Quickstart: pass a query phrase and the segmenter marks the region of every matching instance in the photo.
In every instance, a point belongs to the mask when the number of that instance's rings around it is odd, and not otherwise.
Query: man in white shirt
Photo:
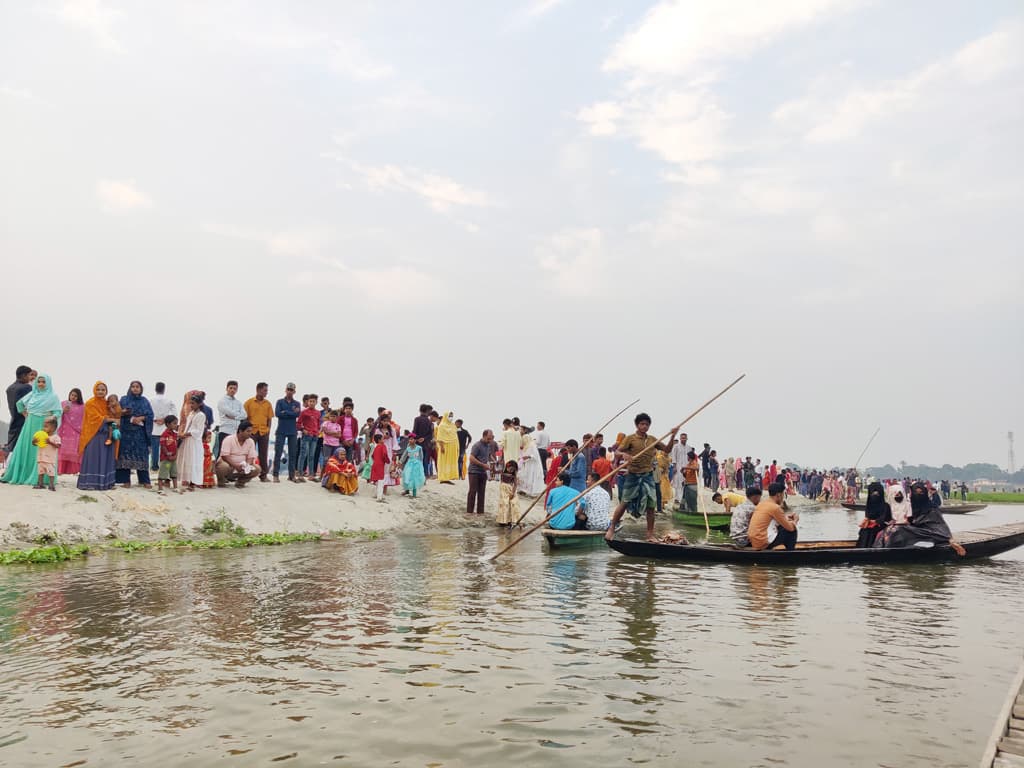
[[[246,416],[243,404],[235,396],[238,389],[238,382],[230,379],[226,385],[226,395],[219,400],[217,407],[219,418],[219,428],[216,443],[214,447],[214,457],[219,458],[223,441],[226,437],[236,434],[240,423]]]
[[[534,437],[543,468],[545,478],[547,474],[547,464],[549,456],[550,437],[546,432],[546,424],[542,421],[538,421]]]
[[[688,462],[687,456],[688,448],[686,444],[686,435],[684,434],[677,443],[672,446],[671,455],[671,462],[674,468],[674,472],[671,482],[676,501],[676,509],[682,509],[682,502],[685,483],[684,482],[683,470],[686,466]]]
[[[234,481],[237,488],[243,488],[247,482],[260,475],[260,468],[257,464],[257,450],[254,442],[251,438],[252,426],[248,420],[243,419],[237,426],[237,432],[224,437],[220,445],[220,455],[215,464],[218,487],[226,487],[228,481]]]
[[[165,396],[165,383],[157,382],[154,388],[156,394],[149,399],[153,414],[153,424],[150,438],[151,454],[151,471],[159,471],[159,458],[160,452],[159,439],[165,428],[164,420],[168,416],[173,415],[177,416],[177,408],[171,398]]]

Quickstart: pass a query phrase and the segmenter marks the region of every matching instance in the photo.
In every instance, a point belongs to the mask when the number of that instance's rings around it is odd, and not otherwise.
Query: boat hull
[[[987,507],[987,504],[972,503],[966,503],[962,504],[956,504],[944,505],[938,509],[943,514],[964,514],[981,510]],[[865,511],[866,505],[862,503],[842,503],[843,507],[849,510],[858,511]]]
[[[589,547],[604,544],[604,531],[574,530],[559,530],[544,528],[541,533],[551,549],[557,549],[571,547]]]
[[[694,527],[705,528],[705,520],[703,515],[698,514],[674,513],[673,520],[681,524]],[[708,522],[712,530],[728,532],[730,528],[731,517],[726,515],[708,515]]]
[[[625,555],[649,559],[695,562],[711,562],[759,565],[864,565],[886,563],[958,562],[993,556],[1024,545],[1024,522],[955,534],[967,554],[962,557],[947,545],[924,548],[913,547],[888,549],[856,548],[853,541],[833,542],[808,542],[800,544],[796,550],[756,550],[719,545],[698,544],[676,545],[625,539],[608,542],[611,548]]]

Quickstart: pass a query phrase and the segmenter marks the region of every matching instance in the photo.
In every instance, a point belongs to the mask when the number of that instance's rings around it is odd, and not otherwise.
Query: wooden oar
[[[699,505],[703,514],[705,520],[706,530],[706,534],[709,535],[711,531],[707,512],[705,503],[702,495],[700,491],[700,486],[698,483],[698,497]]]
[[[580,498],[595,487],[619,472],[617,467],[595,482],[588,486],[584,490],[555,510],[504,548],[486,560],[492,561],[511,549],[541,527],[564,509],[573,504]],[[663,436],[644,449],[631,456],[631,461],[656,447],[661,441],[678,432],[678,430],[723,395],[746,376],[742,374],[735,380],[706,402]]]
[[[880,427],[875,430],[875,431],[870,438],[859,456],[856,462],[853,466],[853,469],[856,470],[861,460],[880,430]]]
[[[596,437],[596,435],[600,433],[617,418],[628,409],[639,402],[639,398],[628,404],[613,416],[593,433],[590,439],[585,442],[583,447],[579,449],[578,454],[584,452],[590,445]],[[543,498],[553,485],[558,476],[556,474],[546,485],[544,490],[533,501],[522,514],[515,524],[515,526],[519,526],[522,521],[534,507],[541,498]]]

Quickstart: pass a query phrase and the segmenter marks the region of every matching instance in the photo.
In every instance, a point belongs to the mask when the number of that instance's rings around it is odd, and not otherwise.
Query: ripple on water
[[[23,765],[99,764],[129,757],[139,764],[205,765],[230,756],[254,762],[426,765],[629,763],[717,765],[956,765],[975,761],[1020,653],[1023,563],[1013,558],[963,567],[765,568],[648,563],[598,550],[547,554],[535,540],[490,565],[479,558],[508,539],[505,534],[470,532],[395,536],[372,544],[327,543],[314,547],[103,557],[53,568],[0,572],[0,700],[10,725],[0,740],[2,762]],[[819,525],[845,530],[847,515]]]

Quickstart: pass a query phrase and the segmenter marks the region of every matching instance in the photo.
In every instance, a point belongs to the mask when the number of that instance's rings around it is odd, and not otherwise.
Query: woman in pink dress
[[[721,464],[719,470],[719,487],[724,490],[729,488],[731,484],[729,482],[730,469],[733,465],[733,458],[731,457]]]
[[[80,388],[74,388],[70,391],[68,399],[61,404],[63,413],[58,433],[62,441],[58,455],[58,474],[65,475],[78,474],[81,466],[81,456],[78,451],[84,415],[84,402]]]

